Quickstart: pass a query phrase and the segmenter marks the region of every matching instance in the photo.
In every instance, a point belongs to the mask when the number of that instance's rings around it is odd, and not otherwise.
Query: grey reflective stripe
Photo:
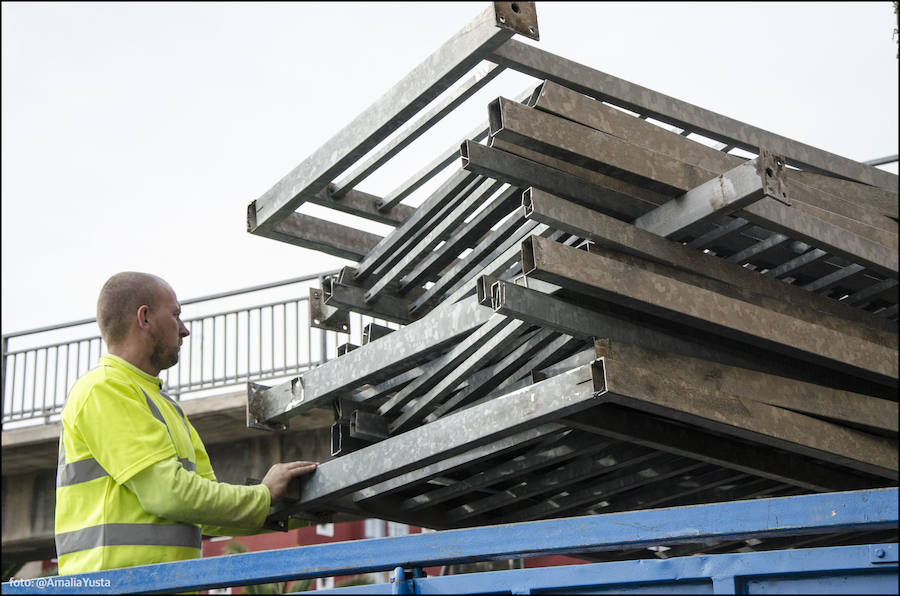
[[[171,403],[181,417],[184,423],[185,427],[189,435],[190,432],[187,421],[186,416],[181,406],[172,398],[167,394],[160,389],[160,395],[170,403]]]
[[[156,405],[146,392],[141,388],[149,407],[154,416],[162,422],[166,426],[167,432],[169,431],[168,426],[160,411]],[[188,459],[186,458],[177,458],[182,467],[189,471],[196,471],[196,464]],[[187,426],[187,421],[181,407],[169,397],[161,392],[161,395],[176,407],[184,422],[189,434],[189,430]]]
[[[61,424],[60,426],[59,453],[58,461],[58,465],[62,465],[65,464],[65,447],[63,435],[64,430]]]
[[[56,547],[58,556],[103,546],[168,546],[201,548],[201,530],[199,526],[186,524],[145,524],[111,523],[81,529],[56,535]]]
[[[58,466],[57,481],[57,487],[67,486],[82,483],[109,475],[93,457]]]
[[[159,409],[146,392],[141,388],[141,390],[144,395],[147,402],[149,408],[154,417],[164,424],[168,428],[164,418],[162,414]]]

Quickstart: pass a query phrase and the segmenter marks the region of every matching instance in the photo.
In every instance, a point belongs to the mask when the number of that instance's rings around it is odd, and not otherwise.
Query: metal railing
[[[361,337],[363,325],[371,321],[396,328],[395,324],[352,313],[349,335],[311,327],[309,323],[309,297],[305,295],[228,309],[184,319],[190,335],[184,339],[178,364],[160,374],[166,392],[179,399],[198,397],[248,382],[291,376],[336,356],[338,344]],[[97,364],[106,347],[99,334],[51,342],[10,350],[10,338],[27,339],[38,335],[95,323],[95,318],[3,335],[3,405],[2,420],[4,424],[23,421],[51,422],[61,411],[70,388],[77,379]],[[252,294],[264,290],[317,281],[334,271],[321,273],[182,301],[181,305],[206,305],[226,297]]]

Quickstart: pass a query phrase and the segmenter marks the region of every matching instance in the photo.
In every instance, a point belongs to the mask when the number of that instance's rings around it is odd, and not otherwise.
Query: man
[[[300,461],[273,465],[259,486],[239,486],[217,482],[204,446],[179,405],[162,391],[158,373],[177,363],[181,342],[189,333],[180,318],[181,308],[171,287],[161,278],[144,273],[124,272],[112,276],[103,287],[98,298],[97,321],[108,350],[97,366],[74,383],[61,416],[60,458],[57,479],[55,533],[60,575],[201,557],[201,533],[212,535],[252,534],[260,531],[271,505],[282,499],[290,479],[313,472],[317,463]]]

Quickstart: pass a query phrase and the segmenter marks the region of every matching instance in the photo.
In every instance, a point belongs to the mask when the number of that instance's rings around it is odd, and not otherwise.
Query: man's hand
[[[295,477],[311,473],[315,470],[318,464],[317,462],[298,461],[276,464],[271,467],[261,482],[268,487],[271,497],[271,504],[273,505],[282,500],[285,494],[287,486],[290,480]]]

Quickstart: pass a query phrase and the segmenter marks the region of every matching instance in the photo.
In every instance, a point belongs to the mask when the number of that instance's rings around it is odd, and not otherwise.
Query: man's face
[[[150,360],[153,365],[161,370],[167,369],[174,365],[178,362],[180,348],[183,338],[190,334],[180,318],[181,309],[173,290],[166,285],[160,285],[157,296],[156,307],[150,312],[148,317],[152,323],[151,332],[153,343]]]

